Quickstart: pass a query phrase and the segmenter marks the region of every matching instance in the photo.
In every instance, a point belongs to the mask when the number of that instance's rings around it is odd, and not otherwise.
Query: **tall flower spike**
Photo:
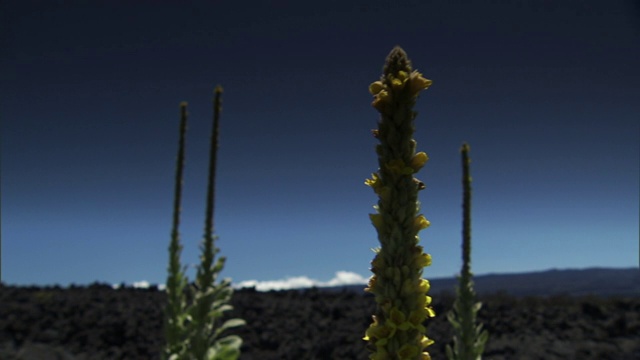
[[[480,360],[488,337],[488,332],[482,329],[482,324],[476,326],[476,316],[481,306],[480,302],[476,303],[471,270],[471,179],[469,167],[470,161],[468,154],[470,149],[466,142],[461,149],[463,174],[462,178],[463,194],[463,214],[462,269],[458,281],[457,297],[454,303],[453,310],[448,313],[447,317],[454,330],[453,347],[449,343],[446,347],[446,355],[449,360]]]
[[[416,143],[413,138],[415,113],[413,108],[419,92],[432,84],[411,68],[411,63],[402,49],[396,46],[388,56],[380,79],[369,86],[370,93],[374,96],[373,107],[380,112],[380,120],[374,133],[380,144],[375,147],[378,158],[378,171],[365,183],[373,188],[378,196],[377,214],[370,214],[370,218],[377,231],[380,246],[372,263],[372,276],[366,291],[374,294],[377,305],[374,321],[366,332],[365,340],[371,353],[369,359],[406,360],[421,360],[430,358],[424,349],[434,342],[425,336],[423,323],[426,319],[435,315],[428,296],[429,282],[421,277],[423,268],[431,264],[431,256],[424,253],[417,232],[428,227],[430,222],[419,212],[418,191],[424,189],[424,184],[412,176],[426,164],[428,158],[425,152],[416,152]]]
[[[190,359],[235,360],[240,354],[241,338],[235,335],[220,337],[225,330],[245,324],[242,319],[232,319],[220,322],[223,313],[231,309],[230,301],[233,291],[230,280],[226,279],[216,284],[217,277],[224,267],[225,257],[215,258],[219,251],[214,245],[215,236],[213,230],[215,175],[216,152],[218,147],[219,115],[221,108],[222,87],[218,86],[215,91],[214,110],[214,123],[211,140],[210,164],[205,222],[205,239],[202,245],[201,261],[197,268],[195,284],[192,288],[187,287],[187,279],[180,267],[179,257],[182,247],[179,241],[178,230],[183,168],[184,164],[184,141],[186,129],[187,103],[181,103],[181,119],[179,148],[178,152],[172,237],[169,249],[170,255],[169,275],[167,281],[168,301],[165,318],[165,332],[167,343],[162,354],[164,360]],[[191,290],[186,297],[185,290]]]
[[[244,325],[244,320],[238,319],[233,319],[221,322],[221,318],[225,312],[232,308],[230,304],[233,292],[230,280],[224,279],[218,283],[218,275],[223,269],[226,261],[226,257],[216,257],[220,250],[214,245],[217,237],[214,233],[214,221],[215,189],[217,150],[219,146],[219,120],[222,107],[221,95],[224,89],[219,85],[215,88],[213,104],[213,124],[211,136],[209,170],[205,215],[204,240],[201,249],[201,263],[197,266],[196,279],[197,288],[194,295],[194,303],[191,309],[191,338],[190,351],[193,359],[237,359],[240,354],[241,338],[235,335],[219,337],[224,330],[234,327]]]
[[[166,344],[163,350],[162,356],[166,359],[175,354],[181,354],[184,350],[183,341],[185,336],[187,315],[184,310],[186,306],[186,301],[185,290],[188,281],[185,275],[185,270],[180,263],[180,256],[183,248],[180,241],[179,232],[181,198],[183,181],[183,176],[185,152],[185,138],[187,127],[187,119],[188,115],[186,102],[181,102],[180,107],[181,117],[179,131],[179,140],[176,164],[176,172],[174,196],[173,221],[169,251],[169,262],[166,291],[167,293],[167,304],[165,308],[165,325],[164,329]]]

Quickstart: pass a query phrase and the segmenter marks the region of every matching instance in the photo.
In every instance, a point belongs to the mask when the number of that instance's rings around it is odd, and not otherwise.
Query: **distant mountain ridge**
[[[486,295],[503,292],[516,297],[533,296],[569,295],[574,296],[591,295],[607,297],[612,296],[640,296],[640,268],[588,268],[586,269],[553,269],[536,272],[505,274],[494,274],[478,275],[473,277],[475,291],[479,295]],[[445,291],[454,293],[458,282],[457,277],[429,279],[431,286],[430,294],[436,294]],[[350,285],[333,289],[347,289],[357,291],[362,291],[363,285]]]

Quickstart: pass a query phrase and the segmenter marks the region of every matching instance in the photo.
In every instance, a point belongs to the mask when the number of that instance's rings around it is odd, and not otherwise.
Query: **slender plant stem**
[[[214,125],[212,130],[210,159],[206,201],[204,239],[201,248],[201,255],[193,288],[187,287],[187,279],[181,267],[179,258],[182,247],[180,244],[178,231],[184,160],[184,155],[187,112],[187,103],[181,103],[181,115],[180,136],[176,175],[176,181],[172,237],[169,249],[170,253],[170,264],[167,282],[168,304],[166,309],[165,332],[167,344],[163,353],[163,360],[235,360],[240,356],[241,338],[236,335],[220,336],[225,330],[246,324],[242,319],[229,319],[220,324],[218,322],[226,312],[232,309],[230,302],[233,292],[230,279],[225,279],[218,284],[216,280],[223,268],[226,258],[220,257],[216,260],[215,256],[219,251],[215,246],[214,224],[215,172],[219,132],[219,116],[221,109],[221,97],[222,89],[219,85],[215,90],[214,109]]]
[[[185,152],[185,139],[187,127],[187,119],[188,115],[186,102],[181,102],[180,107],[181,119],[179,129],[179,141],[176,165],[176,171],[174,195],[173,220],[169,250],[169,267],[166,288],[168,296],[168,302],[165,311],[165,335],[167,343],[163,357],[167,358],[172,354],[180,353],[183,349],[184,331],[184,321],[186,317],[184,310],[186,303],[186,298],[184,292],[187,282],[180,260],[182,249],[179,233],[181,198],[183,183],[183,175]]]
[[[207,209],[205,229],[205,237],[209,237],[213,236],[214,230],[215,191],[217,152],[219,145],[219,123],[220,113],[222,109],[221,103],[222,103],[221,97],[223,90],[221,86],[217,86],[215,90],[215,95],[213,103],[213,127],[211,136],[210,159],[207,199]]]
[[[462,268],[458,281],[457,296],[452,309],[447,315],[448,320],[452,324],[454,332],[453,345],[446,345],[446,352],[448,360],[480,360],[489,334],[486,330],[482,331],[482,325],[476,326],[477,311],[481,308],[481,303],[475,303],[476,297],[473,285],[471,266],[471,200],[472,190],[471,185],[472,179],[470,173],[469,145],[465,143],[461,148],[463,200],[462,253]]]

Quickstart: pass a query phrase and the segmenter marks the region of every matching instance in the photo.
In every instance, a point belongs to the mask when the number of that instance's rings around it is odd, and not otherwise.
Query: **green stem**
[[[184,332],[184,309],[186,305],[186,301],[184,292],[187,282],[180,260],[182,250],[182,246],[180,242],[179,232],[181,197],[183,181],[183,175],[185,152],[185,138],[187,126],[187,103],[183,101],[180,105],[181,118],[179,130],[179,143],[176,164],[176,170],[173,213],[173,220],[169,250],[169,266],[166,286],[166,290],[168,297],[168,302],[165,311],[165,335],[167,343],[163,355],[165,359],[171,355],[182,351]]]
[[[473,287],[471,267],[471,183],[470,169],[469,147],[466,143],[461,147],[463,199],[462,262],[463,262],[457,292],[457,297],[452,310],[447,316],[454,329],[453,347],[447,344],[446,351],[449,360],[480,360],[488,337],[486,330],[481,332],[482,326],[476,326],[476,317],[482,303],[475,303],[476,296]]]
[[[222,257],[216,259],[219,249],[214,245],[217,238],[214,234],[214,214],[216,167],[219,132],[219,120],[221,109],[221,95],[223,90],[221,86],[216,86],[213,107],[214,113],[211,140],[209,171],[207,190],[205,218],[204,241],[201,248],[201,261],[197,269],[196,282],[196,290],[194,298],[194,305],[191,309],[192,325],[190,332],[190,350],[192,359],[210,359],[231,360],[239,358],[241,339],[236,336],[219,337],[224,330],[233,327],[243,325],[245,321],[238,319],[231,319],[219,325],[219,321],[225,312],[232,308],[229,304],[233,291],[229,280],[224,280],[216,285],[218,274],[223,270],[226,259]]]

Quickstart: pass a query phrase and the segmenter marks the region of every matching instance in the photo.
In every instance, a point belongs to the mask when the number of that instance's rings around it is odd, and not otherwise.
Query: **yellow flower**
[[[409,86],[412,96],[417,96],[420,91],[426,89],[432,85],[432,81],[424,78],[421,73],[417,72],[418,71],[413,71],[410,76],[409,82]]]
[[[421,360],[431,360],[431,357],[429,353],[428,352],[424,352],[423,351]]]
[[[424,279],[420,279],[420,282],[418,288],[418,292],[424,294],[428,292],[430,288],[430,284],[428,280]]]
[[[416,267],[421,268],[425,267],[430,266],[432,262],[432,258],[430,254],[422,253],[423,254],[419,254],[414,257],[414,263]]]
[[[414,169],[415,172],[418,172],[425,164],[428,160],[428,155],[424,152],[417,152],[419,153],[415,154],[411,160],[410,166]]]
[[[414,225],[417,231],[419,231],[427,228],[430,226],[430,222],[422,215],[420,215],[416,217],[414,221]]]
[[[365,336],[363,340],[367,341],[371,340],[375,340],[376,345],[382,346],[386,344],[391,337],[395,334],[396,328],[384,325],[378,323],[377,318],[373,315],[373,322],[366,331]]]
[[[423,307],[427,307],[431,304],[432,298],[429,296],[422,294],[418,297],[417,306]]]
[[[381,187],[381,183],[379,175],[376,173],[372,173],[372,178],[370,179],[366,179],[364,183],[365,183],[365,185],[372,187],[375,192],[378,193],[378,189]]]
[[[363,339],[365,340],[369,340],[370,338],[375,337],[374,333],[380,325],[379,324],[376,316],[374,314],[372,317],[373,322],[368,328],[366,331],[365,336]]]
[[[375,95],[374,100],[371,105],[379,111],[383,111],[387,105],[391,102],[391,97],[389,93],[385,90],[381,90],[380,92]]]
[[[429,318],[430,317],[435,317],[436,314],[432,307],[426,307],[425,309],[427,310]]]
[[[395,78],[393,78],[391,82],[393,90],[397,91],[401,90],[404,85],[404,83],[402,80]]]
[[[374,275],[370,277],[367,287],[363,290],[367,292],[371,292],[373,291],[377,281],[377,277]]]
[[[390,84],[392,90],[397,92],[402,90],[409,79],[409,74],[405,71],[399,71],[397,74],[393,75],[387,75],[386,79]]]
[[[432,307],[428,306],[431,304],[431,297],[429,296],[420,295],[417,300],[417,304],[416,306],[423,308],[426,313],[428,317],[435,317],[435,312]]]
[[[369,87],[369,91],[372,95],[376,95],[381,91],[385,89],[385,85],[380,81],[378,81],[371,83]]]
[[[431,339],[426,336],[423,336],[421,340],[421,345],[423,349],[435,343],[434,340]]]
[[[387,200],[389,196],[390,189],[386,186],[382,186],[382,182],[378,174],[377,173],[373,173],[371,179],[367,179],[364,181],[365,185],[370,186],[379,197],[384,200]]]

